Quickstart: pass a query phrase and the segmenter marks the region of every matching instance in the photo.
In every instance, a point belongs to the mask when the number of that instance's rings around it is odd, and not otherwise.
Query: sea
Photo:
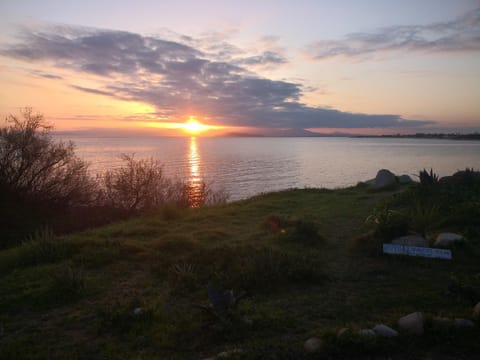
[[[90,164],[90,171],[95,175],[122,166],[121,154],[133,155],[137,159],[147,159],[152,158],[162,164],[166,175],[193,183],[205,182],[214,188],[226,191],[231,201],[247,198],[257,194],[291,188],[325,188],[332,189],[355,185],[359,182],[374,178],[379,169],[388,169],[398,175],[406,174],[414,177],[423,169],[432,170],[440,176],[450,175],[456,171],[468,168],[480,169],[480,141],[471,141],[439,139],[377,138],[321,137],[306,138],[298,137],[217,137],[89,137],[77,135],[71,135],[63,139],[74,141],[76,148],[76,153]]]

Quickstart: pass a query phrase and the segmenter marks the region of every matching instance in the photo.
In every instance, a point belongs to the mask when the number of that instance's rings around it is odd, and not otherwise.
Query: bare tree
[[[44,120],[43,115],[33,113],[31,108],[26,108],[21,113],[21,118],[10,114],[6,119],[6,126],[0,129],[0,191],[9,196],[13,196],[29,202],[33,202],[51,206],[68,206],[85,204],[91,200],[94,193],[95,184],[88,174],[88,165],[75,155],[73,142],[53,141],[50,131],[53,127]]]
[[[107,204],[116,208],[120,208],[132,213],[140,211],[150,211],[157,208],[165,202],[169,196],[170,181],[163,176],[163,168],[159,162],[151,158],[147,159],[136,160],[133,155],[128,155],[124,154],[120,156],[125,163],[125,165],[119,168],[107,171],[103,178],[103,191],[105,200]]]

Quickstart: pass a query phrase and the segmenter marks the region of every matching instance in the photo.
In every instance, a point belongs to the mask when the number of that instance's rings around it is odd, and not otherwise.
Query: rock
[[[374,332],[378,335],[382,337],[394,337],[398,336],[398,332],[395,330],[383,324],[377,324],[373,329]]]
[[[243,353],[243,350],[241,349],[233,349],[231,350],[225,351],[218,354],[217,354],[215,358],[228,358],[233,356],[236,355]]]
[[[458,234],[446,232],[447,233],[441,233],[438,235],[434,244],[435,247],[443,247],[443,248],[452,246],[456,243],[463,240],[463,236]]]
[[[143,314],[143,309],[140,307],[138,307],[133,310],[133,314],[136,316],[139,316]]]
[[[358,333],[361,337],[368,338],[375,338],[376,336],[376,334],[374,330],[370,329],[363,329],[358,332]]]
[[[375,178],[374,188],[378,190],[379,190],[391,187],[395,185],[396,185],[397,181],[395,176],[393,173],[386,169],[382,169],[377,172],[377,174]]]
[[[341,328],[337,333],[337,339],[340,340],[344,340],[348,338],[351,333],[351,331],[350,329],[345,327],[346,328]]]
[[[403,236],[395,239],[391,242],[392,244],[408,246],[425,247],[429,247],[429,242],[423,237],[419,235],[406,235],[408,236]]]
[[[408,175],[401,175],[400,177],[399,175],[397,179],[400,184],[413,184],[414,182],[414,180]]]
[[[466,319],[465,319],[458,318],[454,319],[454,325],[456,328],[463,329],[471,329],[475,327],[475,323],[473,321]]]
[[[422,312],[414,312],[403,317],[398,320],[398,325],[401,330],[414,334],[418,335],[422,335],[424,332],[424,324],[425,320],[424,316]]]
[[[312,337],[305,341],[304,346],[305,351],[309,353],[311,353],[315,352],[319,350],[322,344],[321,340],[320,339],[316,337]]]
[[[477,320],[480,320],[480,302],[478,302],[475,306],[473,310],[473,318]]]

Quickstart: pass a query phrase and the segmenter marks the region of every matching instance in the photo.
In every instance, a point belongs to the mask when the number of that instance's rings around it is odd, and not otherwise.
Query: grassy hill
[[[40,358],[99,358],[124,359],[204,358],[233,349],[242,349],[233,358],[357,358],[374,356],[396,358],[472,358],[480,354],[479,329],[464,333],[448,329],[441,331],[431,329],[422,337],[403,335],[394,339],[362,340],[354,337],[346,342],[339,342],[334,334],[341,328],[363,329],[382,322],[393,327],[400,316],[416,311],[423,311],[430,317],[437,315],[454,318],[471,316],[472,302],[465,294],[448,292],[452,282],[464,284],[464,289],[476,289],[480,282],[480,269],[477,255],[467,247],[455,248],[453,261],[387,256],[364,250],[360,238],[372,230],[364,221],[379,205],[401,195],[405,189],[383,192],[371,192],[364,186],[334,190],[302,189],[265,194],[250,199],[216,207],[184,210],[168,207],[156,214],[56,239],[45,231],[23,245],[0,252],[0,359]],[[231,289],[235,295],[245,291],[246,295],[236,308],[218,316],[201,309],[209,304],[208,285],[218,290]],[[308,354],[303,349],[304,341],[313,335],[323,339],[324,344],[320,353]]]

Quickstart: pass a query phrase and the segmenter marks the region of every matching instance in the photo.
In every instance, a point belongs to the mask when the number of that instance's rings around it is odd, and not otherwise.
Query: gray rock
[[[342,340],[347,339],[351,333],[351,331],[350,329],[345,327],[346,328],[341,328],[337,333],[337,339]]]
[[[228,358],[233,356],[236,355],[243,353],[243,350],[241,349],[233,349],[231,350],[225,351],[218,354],[217,354],[215,358]]]
[[[399,178],[397,179],[400,184],[410,184],[414,183],[414,180],[408,175],[402,175],[397,177]]]
[[[473,316],[475,319],[480,320],[480,302],[478,302],[475,306],[473,310]]]
[[[471,329],[475,327],[475,323],[472,321],[467,319],[457,318],[455,319],[454,320],[454,325],[456,328],[463,329]]]
[[[376,334],[374,330],[370,329],[363,329],[358,332],[358,333],[361,337],[368,338],[375,338],[376,336]]]
[[[140,307],[138,307],[134,309],[133,312],[134,315],[139,316],[143,314],[143,309]]]
[[[458,234],[446,232],[447,233],[441,233],[438,235],[434,244],[435,247],[440,247],[444,248],[453,246],[454,244],[463,240],[463,236]]]
[[[136,316],[139,316],[143,314],[143,309],[140,307],[138,307],[133,310],[133,314]]]
[[[374,332],[378,335],[382,337],[394,337],[398,336],[398,332],[395,330],[383,324],[377,324],[373,329]]]
[[[304,346],[305,351],[309,353],[313,353],[319,350],[322,344],[322,342],[319,338],[315,337],[312,337],[305,341]]]
[[[386,169],[382,169],[377,172],[377,173],[375,180],[374,188],[378,190],[384,189],[392,186],[396,185],[397,181],[395,176],[393,173]]]
[[[424,247],[428,247],[429,246],[429,242],[423,237],[419,235],[406,235],[408,236],[403,236],[395,239],[391,242],[392,244],[408,246]]]
[[[398,325],[401,330],[407,332],[418,335],[422,335],[424,332],[424,328],[425,318],[422,312],[414,312],[403,317],[398,320]]]

